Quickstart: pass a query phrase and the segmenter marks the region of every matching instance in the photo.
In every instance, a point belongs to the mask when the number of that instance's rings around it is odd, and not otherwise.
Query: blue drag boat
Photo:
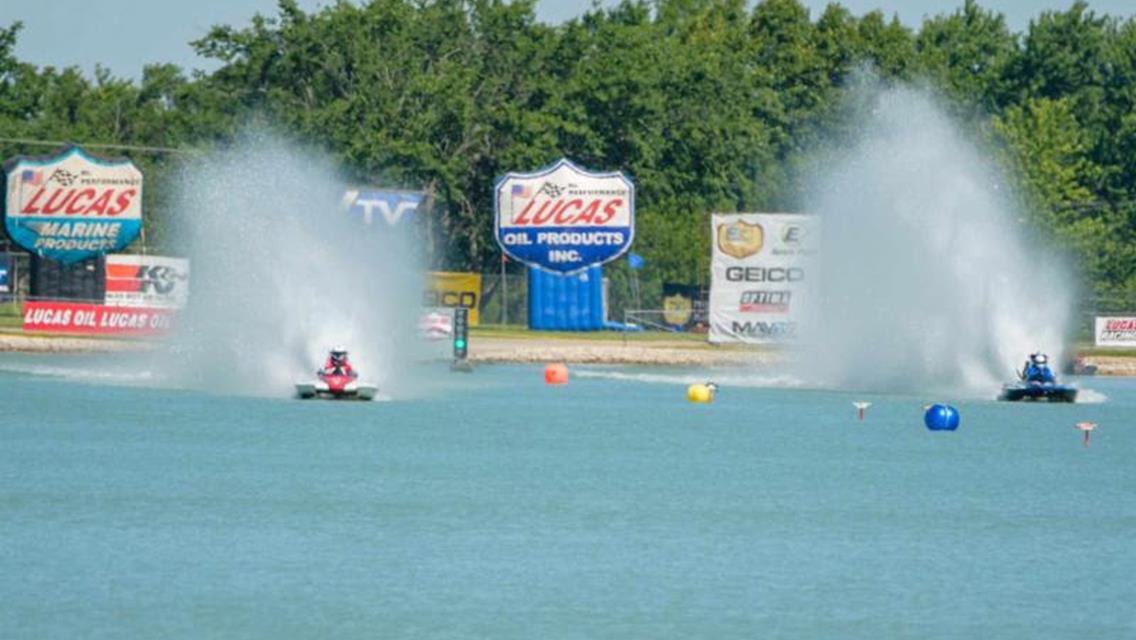
[[[1001,393],[998,399],[1004,401],[1024,401],[1075,402],[1078,390],[1075,386],[1058,383],[1052,371],[1048,366],[1048,359],[1046,355],[1041,353],[1033,353],[1019,374],[1020,381],[1004,385]]]

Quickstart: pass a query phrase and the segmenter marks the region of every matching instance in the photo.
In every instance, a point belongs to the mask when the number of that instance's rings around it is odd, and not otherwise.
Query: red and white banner
[[[24,303],[23,330],[31,332],[44,332],[95,335],[146,336],[165,334],[172,328],[175,312],[169,309],[115,307],[103,305],[48,301],[29,302]]]
[[[423,336],[431,340],[439,340],[453,336],[453,309],[442,308],[432,310],[420,316],[418,324],[419,330]]]
[[[1095,345],[1099,347],[1136,347],[1136,317],[1095,317]]]
[[[162,308],[181,308],[185,306],[188,298],[189,276],[189,260],[149,255],[121,255],[115,254],[106,256],[106,281],[105,304],[116,306]]]

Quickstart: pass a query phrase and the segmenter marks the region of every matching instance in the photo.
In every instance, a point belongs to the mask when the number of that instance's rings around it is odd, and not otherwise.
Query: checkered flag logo
[[[561,195],[563,188],[554,184],[546,182],[540,187],[539,192],[547,195],[552,198],[557,198]]]
[[[79,176],[61,168],[53,171],[48,180],[51,181],[53,180],[65,187],[69,187],[77,180]]]

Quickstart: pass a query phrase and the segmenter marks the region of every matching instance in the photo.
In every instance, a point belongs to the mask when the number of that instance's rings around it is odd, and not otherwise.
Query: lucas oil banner
[[[89,304],[49,301],[41,302],[29,301],[24,304],[23,315],[23,331],[96,335],[145,336],[167,333],[172,327],[174,311],[166,309],[136,309]]]
[[[710,297],[710,342],[781,343],[796,341],[806,312],[808,288],[816,276],[813,264],[819,238],[819,223],[813,218],[803,214],[713,214],[712,219],[712,281]]]
[[[183,308],[187,303],[189,282],[189,260],[183,259],[144,255],[108,255],[105,264],[105,304],[112,306],[165,308]]]
[[[6,163],[5,227],[12,240],[34,254],[67,263],[71,263],[124,248],[138,236],[142,225],[142,174],[129,160],[100,158],[89,155],[78,147],[70,146],[57,156],[36,158],[19,156]]]
[[[509,173],[498,181],[494,194],[496,214],[495,235],[500,246],[507,255],[526,264],[552,272],[573,273],[616,259],[630,247],[634,232],[634,184],[620,172],[597,173],[578,167],[565,158],[535,173]]]
[[[479,322],[479,309],[482,287],[481,274],[477,273],[451,272],[429,272],[427,283],[427,289],[424,293],[423,306],[429,308],[451,308],[463,307],[468,309],[468,318],[470,326],[477,326]]]
[[[1136,317],[1095,317],[1095,345],[1099,347],[1123,347],[1136,348]]]

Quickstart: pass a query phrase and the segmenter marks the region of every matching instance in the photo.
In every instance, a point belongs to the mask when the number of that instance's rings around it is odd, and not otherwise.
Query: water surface
[[[139,637],[850,638],[900,637],[1123,638],[1136,636],[1136,575],[1132,416],[1136,414],[1136,379],[1081,379],[1108,400],[1096,404],[1044,405],[742,386],[744,378],[729,373],[715,405],[687,405],[682,381],[703,375],[689,371],[581,368],[567,387],[544,387],[538,366],[483,366],[470,376],[432,369],[421,397],[382,403],[305,402],[160,388],[97,357],[1,355],[0,360],[0,572],[0,630],[9,638]],[[921,425],[923,403],[953,401],[963,414],[958,433],[930,433]],[[1072,425],[1082,419],[1101,423],[1088,449]],[[852,399],[874,401],[864,423],[856,422]]]

